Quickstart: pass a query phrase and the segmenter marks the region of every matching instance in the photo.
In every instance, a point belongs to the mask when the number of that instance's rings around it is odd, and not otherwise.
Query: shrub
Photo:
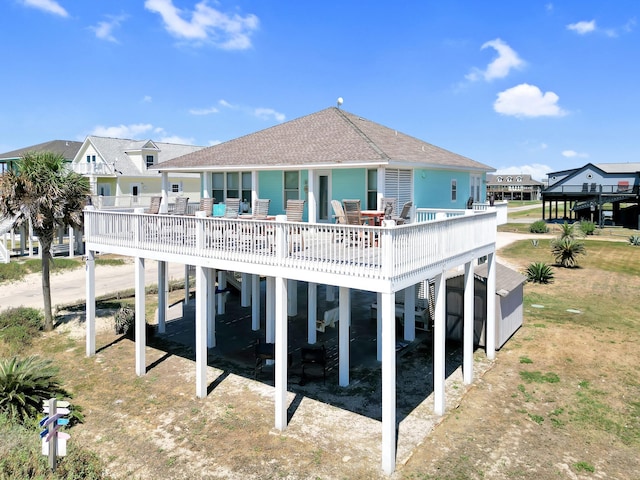
[[[23,359],[17,357],[0,359],[0,412],[12,419],[19,422],[24,422],[37,415],[42,408],[43,401],[59,396],[66,397],[70,396],[63,388],[60,381],[57,377],[58,369],[53,366],[51,361],[43,359],[37,356],[31,356]]]
[[[2,340],[9,348],[11,352],[21,351],[27,346],[31,345],[32,339],[37,336],[42,329],[43,325],[43,315],[39,310],[32,308],[19,307],[17,308],[12,308],[0,313],[0,330],[2,333]]]
[[[634,246],[640,246],[640,235],[631,235],[629,239],[630,244]]]
[[[569,223],[565,221],[561,226],[560,238],[561,240],[566,238],[571,239],[575,239],[576,235],[576,233],[575,224],[569,224]]]
[[[565,268],[577,266],[578,261],[577,259],[578,255],[586,255],[586,250],[584,244],[574,239],[567,237],[555,239],[551,243],[551,250],[557,264]]]
[[[128,335],[132,335],[134,324],[135,317],[135,313],[134,309],[128,306],[122,305],[115,315],[115,333],[118,334]]]
[[[549,229],[545,221],[543,220],[539,220],[534,222],[530,225],[529,230],[532,233],[547,233]]]
[[[583,235],[592,235],[594,234],[596,229],[596,225],[594,222],[586,220],[582,220],[579,224],[579,228]]]
[[[554,275],[551,267],[542,262],[536,262],[530,264],[527,269],[526,274],[529,282],[545,284],[552,283]]]

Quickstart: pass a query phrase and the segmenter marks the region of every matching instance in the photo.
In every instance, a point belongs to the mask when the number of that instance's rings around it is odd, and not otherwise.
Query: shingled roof
[[[170,160],[154,168],[167,171],[195,171],[228,169],[230,167],[248,169],[265,169],[277,167],[318,167],[353,166],[357,165],[438,168],[484,171],[495,171],[491,167],[435,146],[423,141],[337,108],[332,107],[278,125]]]
[[[53,140],[1,154],[0,155],[0,160],[7,159],[13,160],[21,158],[28,153],[36,153],[49,152],[62,155],[67,160],[72,161],[82,144],[82,142],[63,140]]]

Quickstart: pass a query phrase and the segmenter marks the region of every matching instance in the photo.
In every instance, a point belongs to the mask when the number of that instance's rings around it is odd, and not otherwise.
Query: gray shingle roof
[[[54,140],[27,147],[1,154],[0,155],[0,159],[15,159],[23,157],[26,153],[35,153],[50,152],[62,155],[66,160],[72,161],[75,156],[82,145],[82,142],[63,140]]]
[[[520,273],[500,263],[496,262],[496,293],[505,292],[507,293],[512,291],[526,281],[526,277]],[[476,267],[474,272],[476,276],[486,281],[487,275],[488,264],[484,263]]]
[[[156,168],[163,170],[178,170],[189,171],[225,169],[230,166],[251,169],[282,167],[304,167],[366,164],[370,165],[415,166],[438,168],[451,168],[482,171],[495,171],[491,167],[454,153],[334,107],[318,112],[174,159]]]
[[[89,136],[88,139],[106,162],[115,162],[115,168],[126,176],[158,176],[158,170],[150,169],[145,169],[141,171],[131,159],[127,152],[139,151],[146,145],[148,150],[154,151],[157,156],[158,163],[162,163],[183,155],[197,151],[204,147],[199,146],[183,145],[159,142],[152,142],[148,140],[137,140],[113,138],[107,137]]]

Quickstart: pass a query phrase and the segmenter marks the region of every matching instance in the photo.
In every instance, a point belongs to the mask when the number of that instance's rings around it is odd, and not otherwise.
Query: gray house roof
[[[143,149],[147,151],[153,151],[157,158],[159,164],[166,162],[171,159],[190,153],[195,152],[203,148],[199,146],[185,145],[157,142],[149,140],[138,140],[93,136],[88,136],[86,140],[92,144],[95,149],[106,162],[115,162],[114,166],[122,175],[131,177],[142,176],[158,176],[158,170],[154,169],[146,169],[140,170],[129,156],[129,152],[139,151]]]
[[[167,162],[154,168],[162,170],[183,171],[223,170],[231,166],[240,169],[259,169],[315,167],[358,166],[385,166],[459,169],[469,171],[495,171],[491,167],[368,120],[335,107],[331,107],[312,114],[186,155]]]
[[[1,154],[0,155],[0,160],[9,160],[18,159],[29,153],[35,153],[50,152],[62,155],[66,160],[72,161],[82,144],[82,142],[63,140],[53,140]]]

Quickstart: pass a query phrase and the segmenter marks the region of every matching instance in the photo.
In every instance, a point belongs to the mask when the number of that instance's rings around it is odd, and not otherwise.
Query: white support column
[[[465,264],[464,283],[464,315],[463,338],[463,380],[465,384],[471,384],[473,380],[473,354],[474,332],[474,262],[471,261]]]
[[[275,302],[276,288],[276,281],[275,277],[268,276],[266,279],[266,314],[265,339],[267,343],[273,343],[275,340],[275,324],[276,306]]]
[[[157,311],[158,333],[166,333],[166,323],[168,307],[168,291],[167,268],[167,261],[157,261],[158,275],[158,304]]]
[[[382,362],[382,310],[381,303],[382,295],[379,291],[376,296],[377,307],[376,310],[376,322],[377,330],[376,334],[377,354],[377,361]],[[395,306],[394,308],[394,316],[395,314]]]
[[[251,170],[251,183],[252,187],[251,194],[251,202],[252,212],[255,207],[256,201],[259,197],[259,178],[257,170]]]
[[[260,329],[260,317],[261,301],[260,280],[260,276],[255,274],[254,273],[251,277],[252,286],[251,293],[252,298],[251,302],[252,310],[252,330],[256,331]]]
[[[161,174],[161,194],[162,198],[159,210],[159,213],[164,214],[168,213],[168,195],[169,187],[168,172],[164,171]]]
[[[146,329],[145,306],[145,262],[143,257],[134,257],[135,273],[135,352],[136,374],[139,376],[145,375],[146,371],[145,351],[146,345]]]
[[[350,299],[350,288],[341,286],[339,289],[339,356],[339,386],[349,386],[349,376],[350,356],[349,352],[350,332],[350,314],[351,310]]]
[[[297,285],[297,281],[288,279],[288,287],[287,312],[289,316],[296,316],[298,313],[298,302]]]
[[[196,396],[199,398],[205,398],[207,393],[207,306],[208,276],[204,268],[200,266],[196,266],[195,273],[196,286],[195,339],[196,367]]]
[[[190,284],[189,273],[190,269],[188,264],[185,264],[184,279],[184,304],[185,306],[189,304],[190,298]]]
[[[202,198],[211,198],[211,194],[212,190],[211,186],[212,174],[209,172],[202,172],[200,175],[201,179],[202,191]],[[222,199],[217,199],[220,200]]]
[[[496,257],[495,252],[488,255],[487,264],[487,281],[486,285],[487,303],[487,319],[485,331],[485,341],[487,358],[492,360],[495,359],[496,341],[496,321],[495,317],[496,287]]]
[[[377,307],[382,313],[382,350],[383,354],[382,365],[382,468],[385,474],[389,475],[395,470],[396,458],[396,354],[395,323],[395,293],[387,294],[380,294],[380,302]]]
[[[446,326],[445,319],[446,311],[445,307],[446,289],[446,281],[444,272],[439,274],[435,277],[435,315],[433,340],[434,346],[433,351],[434,361],[433,359],[434,371],[433,375],[434,399],[434,413],[437,415],[443,415],[445,410],[445,358]]]
[[[69,258],[74,258],[75,254],[75,231],[73,227],[69,225],[68,230],[68,236],[69,254]]]
[[[241,306],[246,307],[250,306],[251,292],[251,283],[250,279],[251,275],[243,272],[241,275]]]
[[[217,299],[217,313],[220,315],[225,314],[226,310],[226,292],[218,294]],[[223,290],[227,288],[227,271],[218,271],[217,275],[218,277],[218,289]]]
[[[335,287],[332,285],[326,285],[325,290],[326,302],[331,302],[335,301]]]
[[[87,251],[86,266],[86,336],[86,355],[90,357],[96,354],[96,329],[95,320],[96,308],[95,285],[95,252],[91,250]]]
[[[308,300],[307,302],[308,306],[307,319],[308,317],[308,343],[312,345],[316,343],[317,337],[316,323],[317,317],[317,296],[318,284],[309,281],[308,286],[308,292],[307,296]]]
[[[276,331],[275,346],[275,428],[283,431],[287,425],[287,373],[288,341],[287,290],[288,284],[286,279],[281,277],[274,278],[275,288]]]
[[[318,216],[317,191],[316,178],[313,170],[307,170],[308,175],[307,178],[307,193],[308,215],[308,223],[317,223]]]
[[[216,304],[215,285],[216,271],[212,268],[205,268],[205,273],[207,277],[206,307],[207,329],[207,348],[214,348],[216,345]]]
[[[416,289],[415,285],[411,285],[404,290],[404,339],[407,341],[411,341],[415,340],[415,307]]]

